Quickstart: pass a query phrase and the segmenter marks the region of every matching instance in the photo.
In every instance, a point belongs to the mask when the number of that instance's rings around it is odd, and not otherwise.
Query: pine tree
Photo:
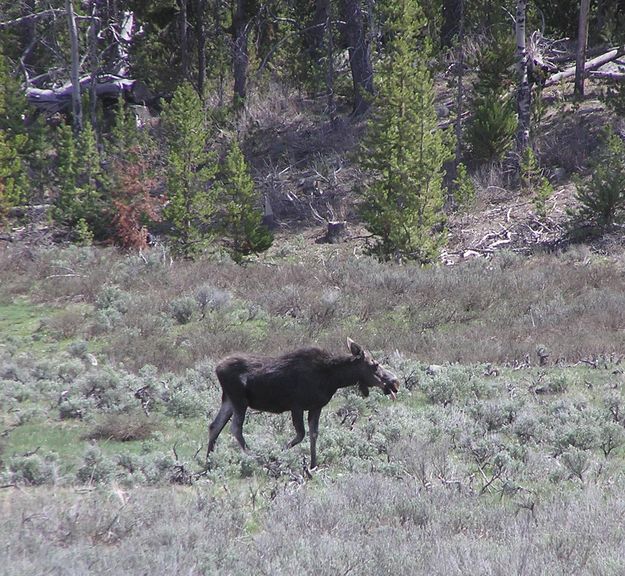
[[[625,143],[611,127],[605,130],[603,144],[599,149],[593,161],[593,168],[592,175],[589,181],[585,183],[579,183],[576,198],[579,204],[576,216],[577,222],[588,223],[602,230],[608,229],[616,223],[623,220],[625,212]]]
[[[215,211],[215,192],[212,182],[217,169],[213,154],[206,150],[209,134],[205,114],[200,99],[190,83],[184,83],[175,92],[172,100],[163,113],[163,119],[167,148],[167,179],[168,203],[163,213],[170,226],[170,234],[175,241],[175,250],[186,256],[192,256],[202,250],[208,243],[212,236],[211,221]]]
[[[18,93],[19,87],[9,73],[6,59],[0,53],[0,220],[4,217],[9,208],[23,203],[27,200],[28,192],[28,180],[23,160],[23,154],[27,146],[28,139],[24,132],[23,122],[20,113],[25,107],[25,99]]]
[[[255,189],[253,180],[249,173],[249,169],[239,145],[235,139],[232,144],[224,162],[220,186],[220,200],[223,204],[225,212],[223,219],[223,231],[229,240],[230,253],[235,261],[240,262],[245,255],[261,252],[269,248],[273,240],[272,234],[262,223],[263,214],[258,207],[260,199]]]
[[[411,259],[427,262],[435,258],[444,240],[443,229],[443,163],[450,155],[438,126],[433,102],[434,96],[433,83],[426,64],[430,48],[428,40],[421,37],[420,32],[426,23],[416,0],[389,0],[386,12],[387,36],[389,40],[385,57],[381,64],[378,86],[379,92],[374,103],[374,110],[361,150],[361,165],[372,177],[371,183],[365,188],[362,215],[370,231],[379,238],[374,251],[380,258]]]
[[[111,129],[105,140],[105,148],[107,155],[114,159],[121,159],[125,157],[126,153],[136,147],[140,141],[140,135],[136,123],[134,115],[128,110],[122,97],[119,97],[116,104],[114,117]]]
[[[53,216],[57,222],[72,229],[76,232],[79,221],[81,229],[88,227],[96,239],[106,238],[110,230],[110,203],[106,189],[106,179],[100,165],[100,156],[97,148],[94,130],[87,122],[77,138],[69,125],[61,125],[58,130],[57,154],[58,158],[57,179],[58,191]]]

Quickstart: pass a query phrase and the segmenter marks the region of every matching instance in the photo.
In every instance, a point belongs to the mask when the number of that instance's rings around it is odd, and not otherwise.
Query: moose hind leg
[[[316,468],[317,464],[316,451],[316,445],[318,434],[319,421],[321,412],[321,409],[315,409],[309,411],[308,415],[309,433],[310,440],[311,462],[310,468],[312,469]]]
[[[305,431],[303,415],[303,410],[292,410],[291,414],[292,416],[292,422],[296,432],[296,436],[287,444],[287,448],[290,448],[300,443],[303,439],[305,435]]]
[[[214,448],[215,443],[219,435],[233,414],[233,408],[229,400],[225,396],[222,400],[222,404],[217,415],[209,427],[209,436],[207,454],[207,459]]]

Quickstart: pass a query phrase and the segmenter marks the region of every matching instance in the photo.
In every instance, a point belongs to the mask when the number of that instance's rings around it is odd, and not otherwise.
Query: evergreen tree
[[[0,53],[0,219],[2,219],[9,208],[23,203],[27,200],[28,186],[27,174],[22,159],[29,139],[25,135],[21,113],[25,107],[25,101],[19,92],[19,86],[10,75],[6,59]]]
[[[467,127],[467,139],[473,160],[483,162],[502,159],[512,146],[517,126],[517,120],[515,104],[511,90],[514,80],[512,72],[514,65],[514,42],[507,28],[502,31],[494,30],[492,40],[480,48],[476,64],[480,72],[474,88],[474,94],[470,105],[472,114]]]
[[[212,236],[211,223],[215,210],[215,192],[212,181],[216,173],[216,165],[213,154],[206,150],[209,134],[205,115],[201,101],[194,89],[189,83],[184,83],[175,92],[172,100],[163,112],[163,119],[167,149],[167,179],[168,203],[163,213],[170,226],[170,234],[175,241],[175,249],[185,256],[192,256],[202,250],[207,244]]]
[[[601,230],[609,229],[617,222],[622,222],[625,211],[625,143],[621,138],[611,127],[605,131],[603,144],[594,158],[592,175],[589,181],[585,183],[579,183],[576,198],[579,204],[575,220],[580,223],[590,224]]]
[[[57,147],[58,155],[58,194],[53,215],[57,222],[70,228],[76,233],[79,224],[82,231],[87,226],[96,239],[106,238],[110,229],[110,203],[107,198],[106,189],[106,179],[100,165],[100,156],[96,145],[95,132],[88,122],[76,138],[69,125],[59,126]]]
[[[362,215],[370,231],[379,238],[375,250],[379,258],[414,259],[426,262],[436,257],[443,240],[443,163],[450,155],[438,126],[433,101],[434,97],[433,82],[426,65],[430,49],[428,40],[419,35],[426,22],[416,0],[389,0],[386,12],[386,21],[388,42],[386,55],[381,64],[375,108],[365,136],[361,153],[361,165],[373,178],[365,189]]]
[[[107,155],[115,159],[123,158],[129,150],[131,150],[139,144],[141,139],[140,134],[137,128],[135,117],[125,104],[123,97],[120,96],[116,104],[113,121],[110,131],[105,139],[104,146]]]
[[[230,253],[235,261],[240,262],[245,255],[261,252],[269,248],[273,240],[272,234],[262,223],[263,214],[258,207],[260,199],[254,188],[254,183],[242,152],[236,140],[232,144],[224,162],[220,187],[220,200],[223,204],[225,212],[223,219],[223,231],[229,240]]]

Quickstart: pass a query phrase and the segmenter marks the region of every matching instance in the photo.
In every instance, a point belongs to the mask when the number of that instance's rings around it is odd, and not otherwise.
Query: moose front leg
[[[318,429],[321,410],[320,408],[318,409],[310,410],[308,414],[309,435],[310,439],[311,463],[311,469],[315,469],[317,465],[316,452],[316,445],[318,434]]]
[[[287,449],[292,447],[300,443],[304,439],[305,435],[305,431],[303,414],[303,410],[291,410],[292,422],[296,432],[296,436],[287,444]]]
[[[213,451],[216,440],[223,429],[232,416],[233,412],[232,406],[228,398],[224,395],[222,399],[222,404],[218,413],[214,420],[209,427],[209,436],[207,452],[207,462],[211,452]]]
[[[240,407],[235,407],[231,427],[232,433],[238,442],[240,446],[243,451],[247,452],[248,450],[245,440],[243,436],[243,430],[242,430],[247,408],[247,406],[242,406]]]

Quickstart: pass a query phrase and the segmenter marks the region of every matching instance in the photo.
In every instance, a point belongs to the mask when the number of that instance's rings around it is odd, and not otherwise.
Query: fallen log
[[[95,91],[97,98],[112,101],[117,100],[121,95],[126,101],[136,104],[149,104],[154,98],[149,89],[141,81],[110,75],[99,78],[96,84]],[[36,108],[49,114],[71,110],[73,87],[70,82],[58,88],[45,89],[30,87],[25,91],[27,101]],[[80,78],[79,84],[81,92],[90,90],[91,76]]]
[[[586,72],[596,69],[616,59],[625,54],[625,46],[613,48],[607,52],[590,60],[585,63],[584,70]],[[575,76],[576,66],[574,65],[547,78],[544,85],[545,87],[557,84],[561,81],[570,79]]]

